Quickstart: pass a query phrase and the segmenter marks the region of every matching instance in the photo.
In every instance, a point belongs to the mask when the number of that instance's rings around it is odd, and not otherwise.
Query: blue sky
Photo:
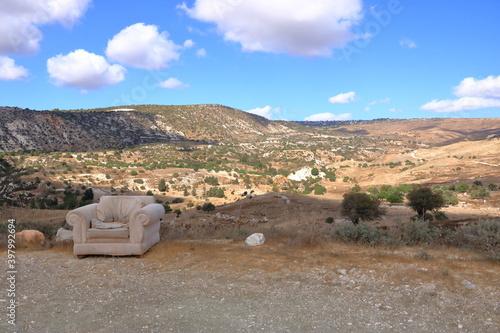
[[[301,120],[372,119],[377,118],[500,117],[500,0],[457,1],[403,0],[151,0],[146,1],[78,0],[3,0],[0,4],[0,105],[42,110],[91,108],[137,104],[162,104],[171,105],[217,103],[259,114],[271,119]]]

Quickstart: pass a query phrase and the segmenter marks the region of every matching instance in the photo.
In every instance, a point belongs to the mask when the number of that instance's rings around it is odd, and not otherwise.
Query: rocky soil
[[[247,247],[238,242],[210,244],[195,242],[171,242],[155,245],[143,258],[94,256],[79,260],[74,257],[69,246],[58,246],[47,250],[19,252],[17,260],[17,321],[15,327],[6,323],[6,279],[2,279],[0,299],[1,314],[0,332],[257,332],[498,332],[500,328],[500,272],[498,264],[481,259],[477,254],[455,250],[411,248],[395,249],[370,248],[334,243],[321,244],[314,247],[295,247],[277,242],[268,242],[260,247]],[[6,272],[6,252],[2,250],[0,269]]]

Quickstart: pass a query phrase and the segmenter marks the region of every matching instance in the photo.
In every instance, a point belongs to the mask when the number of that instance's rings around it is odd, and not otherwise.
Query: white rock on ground
[[[252,246],[259,246],[264,244],[265,240],[265,238],[263,234],[261,233],[254,233],[246,238],[245,243],[245,245]]]
[[[63,228],[59,228],[56,235],[56,242],[65,242],[72,241],[73,239],[73,234],[71,230],[68,230]]]

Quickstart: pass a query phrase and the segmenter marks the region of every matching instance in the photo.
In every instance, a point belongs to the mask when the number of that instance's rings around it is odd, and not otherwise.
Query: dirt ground
[[[71,247],[58,245],[51,249],[35,251],[25,250],[17,253],[16,295],[17,299],[16,326],[5,321],[7,311],[6,278],[2,279],[0,300],[1,314],[0,331],[9,332],[245,332],[498,332],[500,328],[500,272],[498,264],[483,260],[473,253],[455,250],[411,248],[371,248],[335,243],[322,244],[312,247],[295,247],[272,241],[260,247],[247,247],[241,242],[230,241],[215,243],[177,241],[157,244],[141,258],[93,256],[78,260],[72,253]],[[6,251],[1,251],[0,269],[6,273]]]

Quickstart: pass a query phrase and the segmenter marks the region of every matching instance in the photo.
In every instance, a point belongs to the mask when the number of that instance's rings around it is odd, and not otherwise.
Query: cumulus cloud
[[[168,34],[166,31],[159,33],[156,25],[146,25],[143,23],[138,23],[125,28],[108,41],[106,52],[107,57],[111,60],[127,65],[138,68],[153,70],[158,70],[167,68],[170,62],[178,59],[180,55],[178,51],[181,47],[168,39]]]
[[[40,26],[57,22],[68,28],[69,28],[81,18],[88,8],[92,0],[33,0],[29,1],[25,0],[2,0],[0,3],[0,54],[34,54],[38,52],[43,35],[39,28]]]
[[[328,113],[322,113],[314,114],[305,118],[304,120],[307,121],[325,121],[344,120],[351,120],[352,118],[352,114],[350,113],[346,113],[337,115],[330,113],[326,112]]]
[[[419,109],[436,112],[455,112],[479,109],[493,107],[500,107],[500,76],[489,76],[486,78],[481,80],[477,80],[471,77],[466,78],[461,81],[459,85],[453,88],[454,95],[460,98],[457,99],[441,100],[435,99],[421,106]]]
[[[0,80],[12,81],[15,80],[20,80],[28,76],[28,70],[21,66],[16,65],[14,59],[10,58],[6,56],[0,56]]]
[[[105,86],[109,86],[114,85],[124,80],[126,71],[125,68],[117,64],[110,65],[104,57],[86,51],[82,49],[79,49],[66,55],[58,55],[47,60],[47,70],[55,85],[65,87],[71,87],[82,88],[84,93],[88,89],[99,89]]]
[[[416,48],[417,46],[415,42],[407,38],[404,38],[400,40],[399,43],[402,47],[409,48]]]
[[[199,49],[198,49],[196,53],[197,57],[202,58],[206,57],[207,53],[205,49],[203,48]]]
[[[215,24],[219,33],[223,35],[225,40],[239,43],[244,51],[252,52],[257,51],[276,53],[284,53],[302,56],[331,56],[333,48],[340,48],[357,37],[351,30],[362,18],[362,0],[339,0],[335,1],[321,0],[272,0],[263,0],[242,1],[234,0],[197,0],[191,9],[184,3],[178,7],[186,12],[192,18]]]
[[[454,88],[454,94],[458,97],[483,97],[500,98],[500,75],[498,76],[489,76],[482,80],[477,80],[471,77],[465,78],[458,86]]]
[[[390,103],[390,100],[392,100],[388,97],[380,100],[376,100],[369,103],[368,104],[365,108],[365,111],[370,111],[372,106],[376,105],[377,104],[382,103],[386,104]]]
[[[483,108],[494,107],[500,107],[500,99],[487,98],[475,97],[463,97],[453,100],[434,100],[421,106],[420,109],[423,110],[438,112],[454,112],[471,110]]]
[[[266,118],[269,119],[273,119],[273,117],[281,112],[281,109],[279,108],[274,108],[268,105],[269,106],[261,107],[263,108],[258,107],[247,111],[249,113],[255,114]]]
[[[168,79],[159,83],[158,86],[169,89],[182,89],[188,87],[188,85],[183,83],[179,80],[176,78],[168,78]]]
[[[349,92],[347,93],[342,93],[335,96],[331,97],[328,99],[330,103],[335,104],[339,103],[343,104],[347,104],[352,102],[355,101],[356,97],[356,96],[355,92]]]
[[[190,39],[186,40],[183,44],[183,47],[186,48],[192,48],[190,47],[194,46],[195,43]]]

